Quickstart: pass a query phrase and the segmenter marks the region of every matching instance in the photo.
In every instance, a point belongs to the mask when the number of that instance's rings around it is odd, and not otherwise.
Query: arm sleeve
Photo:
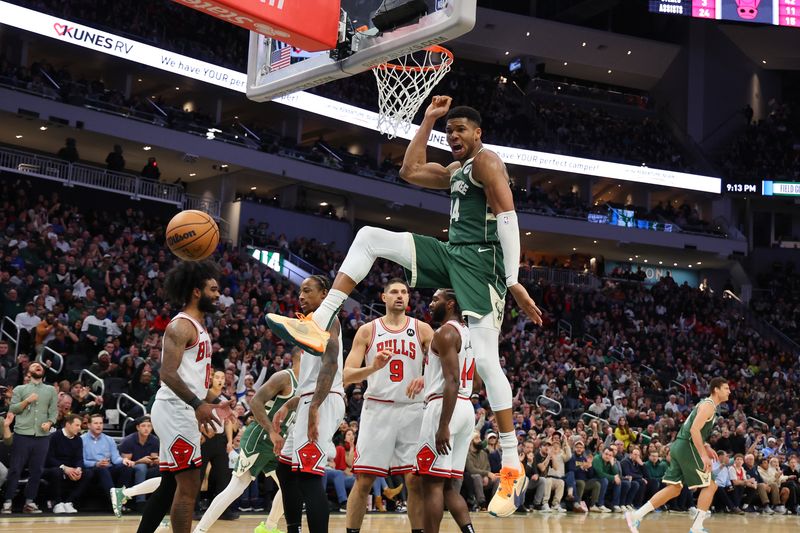
[[[57,405],[57,395],[54,389],[51,389],[51,393],[50,400],[48,406],[48,419],[51,423],[51,425],[55,425],[57,421],[58,414]]]
[[[21,404],[24,399],[22,395],[24,387],[16,387],[13,389],[11,402],[9,406],[9,410],[16,415],[18,415],[22,412],[23,408]]]
[[[509,287],[518,283],[519,263],[521,250],[519,232],[518,219],[515,211],[507,211],[497,215],[497,227],[498,235],[503,253],[506,284]]]
[[[111,437],[106,436],[107,442],[110,447],[111,463],[117,465],[122,463],[123,459],[119,453],[116,444]]]
[[[49,439],[48,450],[45,463],[45,467],[48,468],[59,467],[61,463],[56,460],[55,453],[59,443],[57,439],[58,432],[51,434]]]
[[[83,463],[85,467],[90,468],[96,465],[97,461],[93,459],[90,455],[90,447],[82,446]],[[84,443],[83,438],[81,443]]]
[[[247,373],[247,365],[242,363],[242,367],[240,371],[239,378],[237,384],[236,392],[237,400],[245,396],[245,386],[244,384]]]

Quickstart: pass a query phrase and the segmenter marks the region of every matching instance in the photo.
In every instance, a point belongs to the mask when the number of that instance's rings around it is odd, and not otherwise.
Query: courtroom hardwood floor
[[[472,516],[477,533],[524,532],[549,533],[567,533],[628,532],[621,514],[591,515],[587,516],[573,513],[562,515],[547,515],[541,514],[517,515],[504,519],[493,518],[485,513],[477,513]],[[0,517],[0,531],[43,533],[132,533],[136,531],[139,516],[127,516],[117,520],[112,516],[51,515],[45,514],[37,516],[24,516]],[[714,514],[703,524],[712,533],[722,533],[728,530],[745,530],[749,533],[797,533],[800,529],[800,517],[793,515],[775,516]],[[658,513],[650,515],[643,523],[640,533],[687,533],[692,522],[687,514]],[[404,514],[368,514],[361,530],[365,533],[404,533],[409,530]],[[250,533],[263,517],[248,514],[236,521],[220,521],[212,528],[210,533]],[[332,514],[329,531],[344,531],[344,514]],[[441,533],[459,533],[458,528],[449,516],[445,515]],[[167,529],[159,529],[157,533],[166,533]]]

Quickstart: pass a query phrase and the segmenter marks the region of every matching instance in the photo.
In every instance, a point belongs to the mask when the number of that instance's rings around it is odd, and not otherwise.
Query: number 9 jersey
[[[388,327],[381,318],[373,320],[372,337],[365,355],[365,365],[370,367],[379,352],[386,350],[393,354],[388,364],[382,369],[370,375],[367,379],[368,386],[364,399],[382,402],[405,403],[421,403],[423,399],[420,394],[414,399],[409,399],[406,394],[407,387],[414,379],[422,376],[424,361],[424,354],[418,331],[418,320],[407,317],[405,325],[395,330]]]

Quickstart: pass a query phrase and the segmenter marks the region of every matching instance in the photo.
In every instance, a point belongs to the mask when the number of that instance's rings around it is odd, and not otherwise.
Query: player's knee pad
[[[499,356],[499,329],[494,326],[493,318],[490,314],[478,319],[469,316],[470,339],[476,360],[478,373],[484,383],[491,409],[496,412],[512,408],[512,390],[507,378],[500,365]]]

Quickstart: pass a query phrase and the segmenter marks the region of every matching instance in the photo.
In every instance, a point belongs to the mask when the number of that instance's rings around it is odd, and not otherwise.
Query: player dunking
[[[476,362],[470,342],[470,332],[461,322],[461,312],[453,290],[440,288],[434,295],[431,304],[431,310],[434,322],[441,325],[433,337],[430,352],[426,358],[425,379],[425,407],[415,466],[417,472],[423,479],[423,488],[425,507],[424,533],[439,533],[445,503],[463,533],[474,533],[467,504],[452,484],[453,479],[461,479],[474,430],[474,412],[470,399],[472,393]]]
[[[219,406],[216,413],[209,392],[212,373],[210,336],[204,324],[206,313],[215,313],[220,292],[217,280],[219,273],[217,265],[210,261],[196,262],[181,262],[167,273],[164,288],[168,299],[184,307],[167,326],[163,339],[162,364],[160,372],[161,384],[152,407],[151,420],[160,441],[159,461],[162,479],[160,485],[147,502],[138,529],[138,533],[153,533],[169,510],[173,532],[190,533],[195,500],[200,488],[201,480],[199,467],[202,463],[199,424],[209,424],[214,417],[225,418],[225,406]]]
[[[274,443],[282,445],[290,419],[285,420],[278,431],[273,430],[272,418],[277,411],[295,395],[301,363],[302,350],[295,346],[292,350],[292,368],[276,372],[256,393],[251,402],[252,410],[255,420],[245,428],[241,441],[241,449],[228,486],[214,498],[193,533],[206,533],[230,504],[234,502],[261,472],[277,481],[276,470],[278,462],[274,450]],[[282,496],[280,489],[275,495],[270,513],[266,521],[256,526],[255,533],[278,533],[278,522],[283,514]]]
[[[337,318],[329,329],[330,339],[321,358],[306,352],[302,353],[297,396],[285,404],[272,418],[273,428],[277,431],[290,409],[296,408],[295,422],[282,445],[275,443],[275,451],[279,457],[277,472],[281,488],[288,533],[301,533],[302,506],[305,504],[309,531],[313,533],[326,533],[328,529],[329,511],[326,492],[319,478],[324,475],[328,456],[336,455],[332,439],[344,416],[344,391],[342,379],[343,356],[340,325]],[[321,276],[311,276],[303,281],[300,288],[299,302],[303,313],[309,313],[315,311],[329,291],[328,280]]]
[[[635,512],[625,512],[625,518],[632,533],[637,533],[641,521],[647,514],[678,496],[685,484],[689,489],[701,488],[697,505],[698,512],[693,521],[689,533],[699,533],[707,531],[702,525],[708,514],[717,487],[712,477],[712,460],[718,460],[717,454],[708,443],[708,438],[714,425],[718,404],[727,401],[730,395],[730,389],[726,379],[716,376],[709,382],[710,396],[702,400],[694,408],[679,430],[676,439],[670,447],[671,461],[662,481],[667,485]]]
[[[499,362],[499,337],[507,289],[520,307],[536,324],[541,324],[541,312],[518,280],[520,250],[519,229],[507,172],[499,155],[483,148],[481,141],[480,114],[471,107],[461,106],[450,109],[451,97],[435,96],[426,111],[424,120],[408,147],[400,174],[404,180],[422,187],[450,190],[451,203],[448,242],[443,243],[432,237],[365,227],[359,231],[336,277],[332,289],[313,316],[305,320],[292,319],[272,314],[267,316],[268,324],[279,337],[297,344],[314,353],[322,353],[328,340],[327,329],[352,290],[368,273],[376,258],[382,257],[398,263],[406,269],[412,287],[453,287],[469,326],[479,372],[484,381],[489,401],[498,423],[502,453],[501,483],[487,510],[495,516],[509,516],[521,505],[528,481],[519,459],[512,415],[512,391]],[[447,140],[456,161],[446,167],[425,161],[427,142],[435,122],[447,114]]]
[[[402,279],[394,278],[385,283],[382,299],[386,306],[386,315],[361,326],[357,332],[345,364],[344,383],[359,383],[365,379],[368,383],[360,420],[360,427],[353,468],[357,480],[348,497],[346,527],[348,533],[358,533],[362,525],[368,496],[376,477],[383,477],[393,474],[404,474],[408,497],[408,514],[412,533],[421,533],[423,529],[423,511],[420,481],[413,471],[422,420],[422,398],[417,398],[413,390],[416,380],[422,376],[425,354],[428,350],[434,332],[429,325],[405,315],[409,300],[408,286]]]

